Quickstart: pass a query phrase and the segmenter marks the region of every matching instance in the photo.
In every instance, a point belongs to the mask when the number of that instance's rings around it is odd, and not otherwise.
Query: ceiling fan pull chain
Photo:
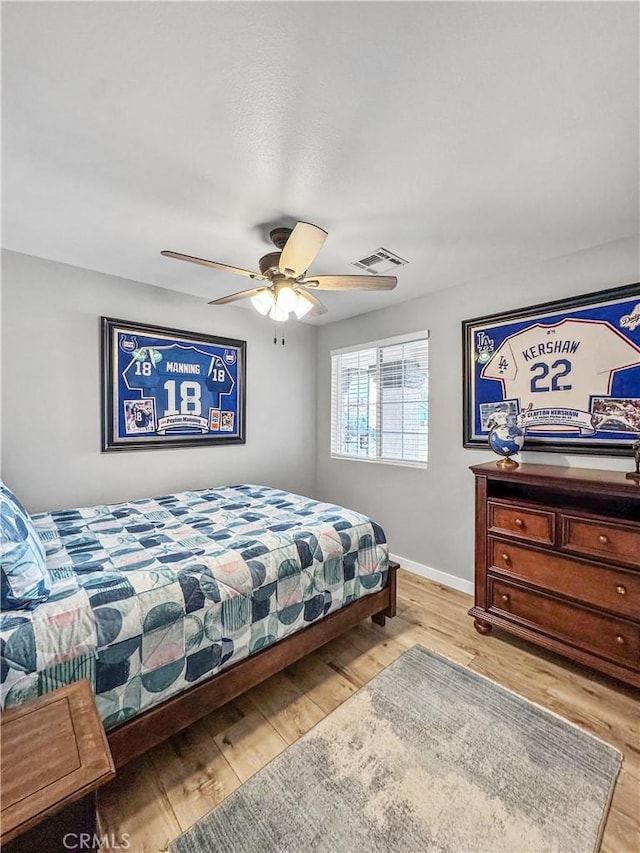
[[[274,325],[274,339],[273,341],[274,345],[277,345],[277,326]]]

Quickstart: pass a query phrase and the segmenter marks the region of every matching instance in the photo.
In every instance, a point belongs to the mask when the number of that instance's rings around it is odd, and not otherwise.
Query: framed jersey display
[[[524,450],[613,455],[631,455],[633,442],[640,436],[640,283],[462,322],[463,342],[464,411],[463,442],[465,447],[485,446],[491,428],[503,424],[518,426],[525,430]]]
[[[103,374],[102,413],[102,451],[245,442],[246,342],[102,317],[102,370]]]

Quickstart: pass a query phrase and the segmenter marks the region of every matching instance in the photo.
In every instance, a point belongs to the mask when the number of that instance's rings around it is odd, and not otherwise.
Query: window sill
[[[428,461],[413,461],[380,457],[369,457],[331,453],[330,458],[345,461],[368,462],[366,463],[393,465],[401,467],[406,467],[422,469],[427,469],[428,465]]]

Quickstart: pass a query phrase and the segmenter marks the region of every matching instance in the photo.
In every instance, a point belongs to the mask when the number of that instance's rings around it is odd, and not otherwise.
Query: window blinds
[[[421,332],[413,335],[378,341],[355,348],[332,352],[331,431],[331,452],[334,456],[423,465],[427,463],[428,407],[428,332]]]

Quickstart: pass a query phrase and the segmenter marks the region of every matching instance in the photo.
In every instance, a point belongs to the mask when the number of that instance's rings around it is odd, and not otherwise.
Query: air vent
[[[352,265],[371,274],[377,275],[387,273],[409,263],[407,261],[389,251],[384,248],[380,248],[373,253],[358,261],[352,262]]]

